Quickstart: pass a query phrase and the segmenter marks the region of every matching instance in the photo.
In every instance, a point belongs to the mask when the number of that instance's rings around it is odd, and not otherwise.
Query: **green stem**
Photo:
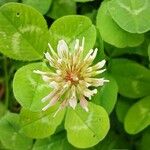
[[[7,59],[4,55],[4,66],[5,80],[5,105],[6,111],[8,109],[9,101],[9,84],[8,86],[9,82],[8,76],[7,63]]]

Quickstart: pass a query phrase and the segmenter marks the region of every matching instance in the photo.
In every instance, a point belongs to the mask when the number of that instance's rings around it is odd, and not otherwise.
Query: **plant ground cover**
[[[80,149],[95,150],[111,150],[116,149],[139,150],[150,150],[150,53],[150,0],[42,0],[0,0],[0,150],[76,150]]]

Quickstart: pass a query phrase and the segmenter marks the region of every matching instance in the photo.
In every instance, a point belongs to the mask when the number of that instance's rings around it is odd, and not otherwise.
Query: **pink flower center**
[[[75,85],[78,84],[79,80],[78,76],[73,72],[67,72],[67,74],[65,78],[66,81],[71,81],[71,84]]]

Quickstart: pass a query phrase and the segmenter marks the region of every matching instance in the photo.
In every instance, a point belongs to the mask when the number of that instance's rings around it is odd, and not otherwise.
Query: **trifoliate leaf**
[[[66,134],[63,130],[63,132],[58,133],[51,136],[50,138],[42,139],[37,140],[34,145],[33,150],[45,150],[43,149],[48,150],[78,150],[72,146],[72,145],[68,143],[66,135]]]
[[[86,148],[91,147],[95,145],[103,139],[106,135],[109,129],[109,118],[107,113],[103,107],[96,105],[92,103],[89,103],[88,108],[89,106],[89,112],[85,112],[79,105],[74,111],[72,108],[69,108],[66,115],[65,124],[65,129],[67,130],[67,134],[68,140],[70,143],[76,147],[81,148]]]
[[[43,14],[45,14],[48,10],[52,2],[52,0],[41,0],[43,1],[39,0],[23,0],[23,3],[29,5],[33,7]]]
[[[112,0],[108,2],[108,9],[112,17],[117,24],[123,29],[129,32],[134,33],[144,33],[150,30],[150,1],[148,0]]]
[[[109,68],[111,73],[116,80],[119,88],[119,93],[124,96],[126,97],[133,98],[139,98],[144,96],[148,96],[149,95],[150,87],[150,70],[149,70],[143,66],[135,62],[131,61],[127,59],[112,59],[110,62]]]
[[[54,19],[57,19],[63,16],[76,14],[76,3],[72,0],[53,0],[52,4],[50,9],[46,15]]]
[[[38,112],[33,112],[27,109],[22,109],[21,114],[21,132],[28,136],[28,137],[37,138],[42,138],[47,137],[53,134],[54,134],[55,131],[57,127],[62,121],[64,117],[65,111],[65,109],[58,112],[56,116],[54,118],[54,115],[56,112],[58,108],[58,104],[57,106],[52,107],[48,110],[43,112],[44,111]]]
[[[114,21],[111,17],[109,12],[107,8],[107,6],[108,2],[103,2],[101,5],[101,6],[98,11],[97,18],[97,23],[96,23],[99,30],[101,34],[103,40],[108,43],[113,45],[119,48],[123,48],[128,46],[131,47],[137,46],[143,42],[144,38],[144,36],[140,34],[132,34],[128,32],[127,32],[119,27]],[[126,20],[125,18],[123,21]]]
[[[17,3],[9,3],[0,7],[0,52],[9,57],[14,59],[23,60],[29,60],[29,61],[41,59],[43,57],[43,53],[47,46],[48,40],[48,31],[46,22],[43,17],[39,12],[32,8],[26,5]]]
[[[46,96],[50,93],[51,89],[48,84],[45,83],[42,79],[40,75],[33,73],[33,70],[40,70],[44,71],[48,69],[45,65],[44,63],[34,63],[24,66],[17,71],[14,78],[13,83],[13,89],[15,97],[17,100],[21,105],[21,106],[31,110],[32,111],[41,111],[42,109],[46,104],[41,102],[41,99]]]
[[[146,97],[140,100],[132,106],[131,107],[128,111],[125,118],[124,125],[126,132],[130,134],[136,134],[143,130],[144,129],[148,126],[150,125],[150,96]]]
[[[0,140],[2,143],[2,145],[6,148],[4,149],[19,150],[26,150],[31,148],[32,144],[32,139],[29,138],[20,133],[20,127],[19,116],[18,114],[8,113],[2,118],[1,117],[0,124]]]
[[[53,48],[56,50],[58,42],[58,41],[62,39],[66,41],[71,49],[72,50],[74,49],[75,41],[75,39],[79,38],[81,41],[84,36],[85,38],[85,46],[84,51],[85,53],[89,52],[90,49],[93,48],[94,45],[96,40],[96,30],[94,25],[92,25],[92,23],[90,19],[88,17],[76,15],[69,15],[71,16],[66,16],[58,19],[54,22],[50,28],[49,33],[50,31],[50,42]]]

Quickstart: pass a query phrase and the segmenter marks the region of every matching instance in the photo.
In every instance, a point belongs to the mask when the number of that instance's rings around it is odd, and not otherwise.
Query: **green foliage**
[[[106,75],[106,79],[110,80],[109,81],[109,83],[107,83],[103,86],[98,88],[98,93],[94,96],[92,100],[97,104],[105,108],[105,110],[109,113],[111,113],[116,103],[117,99],[118,87],[116,82],[110,75]]]
[[[95,148],[95,150],[105,150],[120,149],[130,149],[129,143],[128,142],[121,134],[117,134],[113,131],[110,130],[109,133],[103,141],[98,144]]]
[[[43,14],[44,14],[48,11],[50,6],[52,2],[52,0],[42,0],[44,1],[38,0],[23,0],[23,3],[31,6],[35,8],[40,12]]]
[[[150,70],[147,69],[141,65],[132,61],[125,59],[114,59],[110,61],[110,64],[109,68],[111,73],[116,80],[118,84],[119,88],[119,93],[124,96],[132,98],[139,98],[144,96],[148,96],[150,93],[149,94],[150,88]]]
[[[141,145],[140,146],[140,150],[148,150],[150,146],[150,141],[149,143],[150,135],[150,128],[148,128],[144,133],[142,137]]]
[[[80,2],[86,2],[95,1],[93,0],[75,0],[73,1]]]
[[[150,62],[150,43],[148,47],[148,52],[149,60]]]
[[[45,150],[43,149],[50,150],[57,150],[55,149],[60,150],[64,150],[62,149],[67,150],[76,150],[76,148],[75,148],[68,143],[65,132],[60,132],[62,133],[56,134],[54,135],[49,138],[44,139],[40,140],[37,140],[34,146],[33,150]]]
[[[138,0],[110,0],[112,1],[108,2],[108,8],[111,15],[114,20],[120,27],[129,32],[134,33],[142,33],[146,32],[150,30],[150,1],[148,0],[142,0],[144,1]]]
[[[87,150],[105,150],[120,149],[149,150],[150,128],[149,129],[150,121],[150,0],[68,0],[0,0],[0,150],[80,150],[84,148]],[[51,99],[44,103],[40,100],[48,95],[52,90],[49,84],[45,83],[40,75],[34,73],[33,70],[50,71],[56,71],[44,59],[44,54],[48,49],[48,42],[56,52],[57,48],[58,40],[64,39],[69,46],[70,54],[74,49],[76,39],[82,40],[84,36],[85,40],[84,56],[93,48],[99,48],[94,63],[95,64],[101,60],[106,59],[106,71],[108,72],[96,77],[103,77],[109,82],[97,88],[97,93],[89,99],[87,97],[89,111],[87,112],[81,108],[80,104],[77,104],[77,108],[73,109],[69,106],[59,111],[55,117],[56,111],[60,108],[60,104],[64,99],[63,95],[55,105],[45,111],[41,109],[48,104]],[[93,90],[93,86],[88,88]]]
[[[76,14],[76,3],[72,0],[53,0],[52,5],[50,9],[47,14],[47,16],[52,17],[50,18],[56,19],[66,15],[71,15]]]
[[[146,97],[140,100],[131,107],[128,111],[126,115],[124,123],[125,129],[128,133],[132,134],[136,134],[144,129],[148,126],[150,125],[150,96],[149,96],[147,97]]]
[[[89,111],[88,113],[84,111],[81,107],[78,106],[75,110],[69,109],[68,110],[66,115],[65,124],[65,128],[67,131],[67,133],[68,141],[75,146],[79,148],[85,148],[90,147],[96,144],[103,139],[106,135],[109,129],[109,118],[107,113],[103,107],[90,103],[89,104]]]
[[[51,89],[48,84],[47,84],[42,80],[40,76],[34,73],[33,74],[33,70],[40,70],[40,69],[46,72],[47,68],[44,63],[34,63],[24,66],[17,71],[14,78],[13,85],[13,89],[15,97],[17,100],[21,105],[22,106],[32,111],[41,111],[41,110],[45,105],[45,104],[41,102],[41,99],[47,95],[48,95],[51,90]],[[20,83],[21,80],[21,85]]]
[[[1,0],[0,2],[0,6],[1,6],[6,3],[11,2],[17,2],[19,0]]]
[[[57,44],[58,40],[64,39],[69,45],[72,51],[73,50],[75,42],[75,39],[78,38],[79,38],[81,41],[84,36],[85,38],[85,47],[84,51],[86,51],[86,53],[94,46],[96,38],[96,30],[90,19],[88,17],[75,15],[69,15],[71,16],[66,16],[59,19],[54,22],[51,26],[49,31],[50,33],[50,38],[49,40],[53,48],[56,49]]]
[[[101,6],[98,11],[97,19],[97,23],[96,23],[99,30],[104,41],[113,45],[120,48],[123,48],[128,46],[133,47],[137,46],[143,42],[145,36],[137,34],[132,34],[128,32],[127,32],[118,26],[115,22],[110,15],[110,14],[107,7],[108,2],[103,2]]]
[[[28,136],[28,137],[37,138],[42,138],[47,137],[53,134],[54,134],[55,131],[57,127],[62,121],[64,117],[65,110],[58,112],[56,116],[54,118],[54,115],[57,109],[58,109],[58,105],[57,107],[52,108],[45,112],[31,112],[30,110],[24,109],[22,110],[20,116],[21,114],[21,132]]]
[[[149,41],[147,41],[147,38],[142,44],[133,48],[133,47],[118,48],[116,47],[111,46],[105,43],[105,47],[107,48],[107,52],[109,53],[110,57],[117,57],[128,54],[132,55],[136,55],[134,54],[142,56],[147,57],[147,48],[149,44]]]
[[[6,149],[17,150],[21,150],[19,149],[25,150],[30,149],[32,145],[32,139],[29,138],[20,133],[20,126],[19,119],[19,115],[11,113],[8,112],[0,121],[0,140]]]
[[[118,101],[116,105],[116,114],[119,121],[123,123],[128,110],[130,107],[130,103],[126,100],[127,101],[120,99],[122,98],[118,99]]]
[[[48,31],[46,23],[43,17],[39,12],[32,8],[22,4],[13,3],[9,3],[0,7],[0,52],[1,52],[5,55],[11,58],[21,60],[30,60],[28,61],[41,59],[43,55],[43,52],[47,46],[48,38]]]
[[[4,104],[0,102],[0,117],[2,117],[3,116],[5,112],[5,108]]]

